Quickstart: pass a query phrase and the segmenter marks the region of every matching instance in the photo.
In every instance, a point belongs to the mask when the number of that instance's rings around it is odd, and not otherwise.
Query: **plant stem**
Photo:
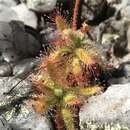
[[[75,0],[75,5],[73,13],[72,27],[73,30],[77,30],[77,22],[78,12],[80,4],[80,0]]]
[[[65,126],[64,127],[64,122],[62,116],[61,111],[59,111],[57,110],[55,118],[55,122],[57,130],[64,130]]]

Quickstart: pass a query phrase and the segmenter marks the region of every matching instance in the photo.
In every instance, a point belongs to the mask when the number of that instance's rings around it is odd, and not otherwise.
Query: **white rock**
[[[0,12],[0,21],[9,22],[12,20],[17,20],[25,22],[23,23],[30,26],[34,28],[38,27],[37,26],[37,17],[35,13],[27,8],[27,6],[23,3],[21,4],[20,4],[16,6],[9,7],[7,6],[3,6],[3,7]]]
[[[21,4],[17,5],[19,6],[12,7],[12,11],[13,9],[14,11],[17,15],[18,19],[19,20],[24,22],[24,24],[31,26],[35,28],[37,27],[37,18],[35,13],[29,10],[25,4],[23,3]]]
[[[35,112],[34,111],[29,103],[30,102],[29,100],[23,103],[22,100],[19,100],[20,106],[21,106],[18,112],[19,113],[17,113],[15,108],[13,107],[17,105],[14,105],[12,108],[12,105],[7,105],[9,106],[4,109],[0,109],[0,114],[2,114],[5,118],[4,122],[5,126],[4,127],[1,121],[1,116],[0,119],[0,130],[13,130],[11,129],[4,129],[9,127],[8,122],[13,129],[14,130],[52,130],[51,125],[51,124],[47,118]],[[16,99],[23,96],[24,94],[29,92],[32,85],[31,84],[29,81],[25,80],[20,83],[15,90],[17,91],[14,96],[10,99],[9,96],[5,95],[3,95],[3,93],[9,91],[11,87],[17,84],[20,79],[15,79],[12,77],[3,77],[5,78],[0,78],[0,89],[0,108],[5,105],[9,103],[9,102],[13,102],[14,103],[12,104],[17,104]],[[16,90],[18,87],[18,91]],[[7,119],[8,123],[6,121]],[[2,119],[3,121],[3,118]]]
[[[116,0],[107,0],[108,3],[112,3],[116,2]]]
[[[127,36],[128,44],[128,48],[130,51],[130,26],[129,25],[127,32]]]
[[[3,9],[0,13],[0,21],[7,22],[11,21],[12,20],[18,20],[18,18],[17,13],[10,8],[5,7],[5,9]]]
[[[115,34],[105,33],[104,35],[103,33],[102,40],[102,44],[106,44],[112,42],[113,40],[117,40],[119,37],[119,35]]]
[[[51,126],[48,120],[44,117],[40,117],[40,115],[37,115],[32,112],[31,114],[30,112],[26,118],[21,118],[20,116],[15,119],[11,120],[13,121],[10,120],[10,123],[13,128],[13,130],[51,130]]]
[[[83,123],[87,122],[88,120],[92,121],[93,120],[98,122],[102,124],[108,122],[106,123],[113,122],[119,123],[126,126],[130,128],[130,93],[129,95],[130,89],[130,83],[126,83],[128,84],[120,85],[112,85],[111,88],[110,86],[106,92],[98,96],[92,97],[87,101],[89,102],[85,104],[82,108],[80,112],[80,121]]]
[[[10,21],[10,19],[17,19],[16,13],[9,8],[16,6],[16,2],[15,4],[14,0],[0,0],[0,21]]]
[[[16,2],[13,0],[0,0],[0,11],[7,7],[9,7],[16,6]]]
[[[34,10],[34,11],[43,12],[51,11],[55,8],[57,0],[27,0],[27,4],[28,8]]]
[[[124,17],[128,19],[130,19],[130,6],[125,6],[127,7],[122,8],[121,12],[121,16]]]
[[[4,118],[5,117],[0,116],[0,130],[11,130],[11,128],[7,122]]]
[[[114,3],[116,4],[113,4],[114,8],[115,6],[117,10],[121,10],[121,9],[125,8],[130,5],[130,0],[122,0],[118,3],[119,2],[116,3],[116,1],[118,0],[107,0],[109,4],[110,3]]]

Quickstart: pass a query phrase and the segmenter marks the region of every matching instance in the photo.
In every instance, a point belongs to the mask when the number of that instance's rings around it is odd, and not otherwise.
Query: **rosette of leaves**
[[[97,85],[95,86],[89,86],[81,88],[80,86],[70,87],[66,87],[62,86],[56,82],[48,75],[40,73],[40,74],[33,75],[33,82],[36,92],[35,98],[34,96],[32,100],[32,105],[36,112],[39,113],[45,113],[50,109],[54,109],[55,107],[55,122],[57,130],[63,130],[65,126],[67,130],[74,130],[78,129],[79,125],[76,121],[78,117],[78,111],[81,106],[84,102],[86,98],[100,92],[103,88],[102,87]]]
[[[92,44],[87,42],[85,35],[89,27],[84,23],[80,30],[76,30],[76,17],[78,5],[79,0],[76,0],[72,25],[72,27],[69,26],[66,21],[62,16],[58,15],[55,17],[55,21],[57,29],[56,39],[51,42],[53,49],[49,55],[45,55],[41,57],[41,62],[37,70],[37,72],[32,74],[31,78],[36,94],[33,100],[33,106],[37,113],[41,113],[45,112],[54,107],[56,112],[55,117],[55,122],[58,130],[63,130],[65,126],[67,130],[76,130],[79,122],[76,122],[76,118],[78,118],[78,113],[77,109],[79,109],[84,102],[86,98],[102,91],[103,87],[99,85],[95,85],[95,83],[93,87],[93,81],[98,80],[105,70],[105,66],[103,62],[100,54],[96,47]]]

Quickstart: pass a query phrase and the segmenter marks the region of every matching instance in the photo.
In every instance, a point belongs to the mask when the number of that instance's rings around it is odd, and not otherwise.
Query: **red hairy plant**
[[[78,116],[79,109],[88,97],[101,92],[104,88],[98,84],[94,82],[100,79],[105,70],[105,63],[101,57],[100,51],[96,47],[94,44],[88,42],[85,35],[88,30],[88,26],[84,23],[80,30],[77,30],[77,19],[78,11],[80,3],[80,0],[75,0],[74,14],[73,15],[72,27],[69,26],[66,21],[62,16],[56,15],[55,19],[55,23],[57,28],[57,35],[55,40],[50,42],[54,48],[49,55],[41,55],[41,62],[38,68],[36,73],[32,74],[32,81],[37,97],[34,101],[33,107],[39,113],[45,112],[49,109],[55,108],[56,112],[55,119],[57,130],[63,130],[64,126],[66,127],[66,130],[76,130],[76,128],[79,124]]]

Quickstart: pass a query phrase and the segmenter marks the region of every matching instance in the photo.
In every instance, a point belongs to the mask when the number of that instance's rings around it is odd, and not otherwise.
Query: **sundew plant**
[[[97,82],[101,77],[104,73],[106,69],[106,66],[101,57],[100,51],[96,47],[93,43],[88,43],[86,38],[86,34],[88,30],[88,25],[85,23],[83,23],[81,28],[77,31],[77,18],[80,0],[75,0],[75,5],[73,13],[72,23],[68,24],[65,18],[58,14],[55,17],[55,22],[57,30],[56,37],[50,44],[53,46],[53,49],[51,50],[49,55],[42,55],[40,58],[40,63],[38,67],[36,72],[31,75],[31,80],[33,84],[33,87],[35,91],[35,95],[32,100],[33,107],[37,113],[46,113],[50,109],[55,109],[55,122],[57,130],[64,130],[65,127],[68,130],[75,130],[80,129],[79,124],[78,113],[80,108],[84,103],[87,98],[95,94],[99,93],[103,90],[103,86],[102,86]]]

